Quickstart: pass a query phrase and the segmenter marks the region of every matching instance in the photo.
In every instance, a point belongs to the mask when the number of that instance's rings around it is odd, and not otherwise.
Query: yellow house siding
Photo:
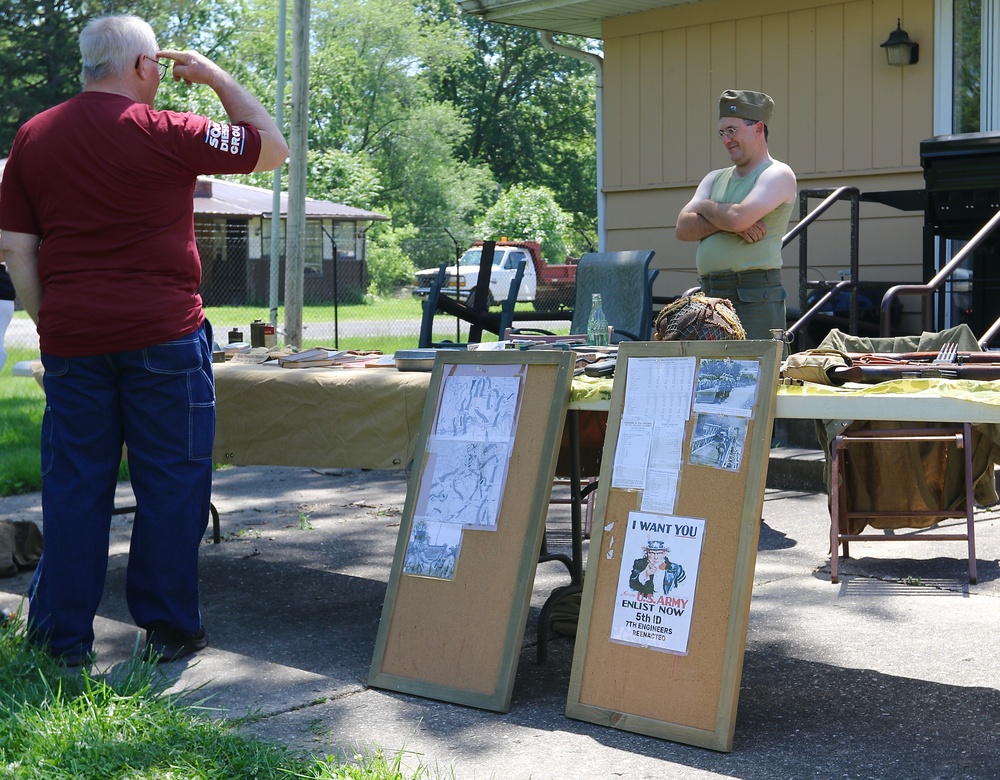
[[[758,17],[741,20],[735,24],[736,34],[736,45],[735,49],[737,69],[741,76],[760,84],[762,80],[763,58],[762,19]]]
[[[685,78],[687,50],[685,30],[670,30],[662,33],[663,52],[662,85],[663,101],[662,105],[663,179],[667,181],[686,181],[694,176],[688,174],[688,159],[689,141],[702,136],[702,128],[698,128],[689,135],[689,125],[693,126],[695,120],[691,118],[686,122],[684,108],[687,104],[687,83]]]
[[[844,4],[844,27],[854,32],[844,39],[843,47],[844,75],[844,84],[852,85],[852,89],[846,90],[843,105],[844,148],[843,167],[849,170],[864,170],[872,167],[871,128],[873,124],[873,110],[871,90],[866,86],[872,84],[873,59],[871,55],[876,45],[871,27],[871,2],[865,1]]]
[[[816,85],[815,94],[815,144],[814,167],[818,170],[838,170],[844,168],[844,99],[845,85],[843,68],[824,68],[823,63],[844,62],[844,6],[831,6],[815,9],[816,65],[814,72]]]
[[[864,191],[923,188],[918,143],[932,134],[934,0],[770,0],[753,4],[732,0],[706,0],[605,21],[605,177],[608,249],[656,249],[655,266],[661,269],[656,291],[660,295],[677,294],[697,283],[694,267],[695,244],[677,241],[672,234],[677,215],[705,173],[731,163],[716,135],[718,95],[728,87],[764,90],[776,100],[769,145],[773,156],[792,165],[802,189],[853,185]],[[922,216],[869,204],[861,204],[861,280],[915,281],[921,278]],[[849,210],[845,204],[811,228],[809,278],[834,278],[849,265]],[[902,68],[888,66],[881,44],[899,19],[921,47],[919,64]],[[798,245],[794,241],[785,251],[785,285],[797,306]]]
[[[706,122],[713,122],[703,101],[698,100],[693,96],[711,93],[712,53],[710,43],[710,27],[700,26],[691,29],[688,33],[687,48],[687,82],[688,110],[680,109],[678,113],[686,118],[688,144],[684,147],[671,147],[673,154],[684,155],[687,162],[687,181],[697,180],[699,170],[704,171],[710,168],[711,154],[714,147],[713,138],[706,131]]]
[[[737,67],[736,46],[736,22],[719,22],[709,27],[711,77],[709,94],[717,96],[725,89],[731,87],[731,75]],[[711,112],[709,121],[702,131],[710,140],[710,168],[714,169],[728,164],[728,156],[723,154],[724,149],[715,135],[718,115],[718,100],[708,103]],[[698,100],[703,106],[706,101]],[[692,172],[697,179],[697,172]]]
[[[789,103],[787,96],[789,91],[790,67],[787,45],[789,30],[788,16],[784,14],[774,14],[762,18],[762,48],[765,55],[762,65],[761,84],[766,84],[773,90],[770,94],[776,101],[772,124],[776,128],[789,128]],[[776,133],[769,143],[770,150],[777,159],[787,160],[789,153],[789,133],[785,131]]]
[[[933,113],[934,91],[933,69],[934,53],[933,40],[935,4],[932,0],[906,0],[902,5],[902,17],[910,24],[911,17],[914,23],[911,37],[920,42],[920,61],[915,65],[893,69],[901,72],[903,104],[900,120],[902,124],[903,152],[902,163],[919,165],[919,142],[933,135]],[[887,31],[893,28],[891,23]]]
[[[643,113],[641,109],[642,96],[641,87],[645,79],[633,78],[634,74],[641,72],[641,38],[622,50],[622,63],[620,88],[624,108],[619,125],[621,136],[622,181],[626,182],[643,183],[641,175],[640,139],[644,133],[651,132],[642,125]]]
[[[641,36],[639,49],[640,63],[640,72],[654,74],[650,79],[642,79],[640,86],[639,144],[640,174],[642,182],[647,184],[662,180],[664,173],[663,159],[664,149],[662,142],[664,122],[663,99],[663,56],[662,33],[657,32]]]
[[[771,131],[787,133],[789,140],[789,153],[786,162],[794,161],[793,170],[815,170],[816,130],[816,72],[814,52],[816,48],[815,21],[815,9],[789,13],[789,34],[787,43],[789,70],[789,94],[781,96],[783,103],[790,104],[789,125],[784,131],[776,127]],[[759,88],[766,92],[768,87],[762,84]]]
[[[873,69],[873,101],[874,107],[871,141],[873,150],[873,167],[878,168],[887,166],[898,165],[903,161],[902,124],[902,75],[905,68],[885,66]],[[874,29],[893,30],[897,17],[897,12],[901,10],[901,3],[891,2],[879,4],[873,10],[873,21]]]
[[[608,187],[659,184],[670,186],[698,181],[707,171],[728,164],[725,152],[713,137],[717,95],[730,86],[766,90],[776,101],[771,148],[775,157],[787,161],[800,174],[919,166],[919,142],[932,133],[933,0],[869,0],[865,2],[823,3],[771,13],[703,22],[713,8],[717,16],[746,7],[710,0],[703,3],[675,7],[675,16],[696,18],[699,23],[686,26],[672,24],[659,30],[643,24],[639,33],[605,39],[605,181]],[[907,68],[889,67],[879,44],[903,14],[909,32],[921,42],[921,63]],[[665,11],[639,15],[652,21],[668,19]]]

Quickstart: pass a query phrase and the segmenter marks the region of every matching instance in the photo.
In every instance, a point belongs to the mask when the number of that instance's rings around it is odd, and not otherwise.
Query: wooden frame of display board
[[[436,357],[383,608],[369,680],[371,686],[502,712],[509,708],[542,541],[575,360],[574,353],[566,351],[486,351],[464,352],[441,350]],[[451,475],[463,471],[454,453],[467,445],[450,442],[444,435],[457,427],[454,400],[468,386],[476,371],[495,382],[490,388],[510,391],[509,376],[521,377],[517,400],[503,402],[515,418],[500,500],[494,530],[482,528],[426,521],[435,516],[466,520],[474,514],[456,504],[453,512],[439,508],[465,492],[466,481],[453,481]],[[456,526],[461,530],[454,566],[448,557],[443,564],[425,562],[445,555]],[[429,529],[437,529],[433,547],[425,547],[433,537]]]
[[[765,341],[624,343],[620,346],[602,464],[566,710],[571,718],[726,752],[732,749],[782,345]],[[629,483],[628,462],[647,428],[638,417],[646,409],[655,420],[662,415],[673,419],[681,456],[673,500],[658,493],[672,478],[659,474],[642,488],[618,486]],[[676,450],[657,449],[658,434],[651,434],[652,450],[660,461],[675,458]],[[677,423],[685,391],[684,382],[690,382],[689,419]],[[739,388],[756,369],[758,379],[753,402],[746,401],[751,391]],[[745,422],[724,416],[732,411],[748,416]],[[744,426],[742,451],[733,448]],[[619,472],[615,469],[620,447],[623,455]],[[685,374],[695,361],[693,381]],[[633,485],[649,476],[641,476],[631,475]],[[666,546],[664,562],[654,564]]]

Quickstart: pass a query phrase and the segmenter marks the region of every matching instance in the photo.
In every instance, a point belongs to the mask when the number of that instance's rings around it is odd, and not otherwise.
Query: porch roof
[[[605,19],[624,16],[699,0],[457,0],[462,12],[469,14],[478,15],[489,21],[560,33],[596,38],[600,38],[602,23]]]

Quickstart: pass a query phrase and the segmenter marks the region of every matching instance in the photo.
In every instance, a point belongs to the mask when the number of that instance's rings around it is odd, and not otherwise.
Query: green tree
[[[310,178],[318,177],[323,183],[310,189],[310,194],[393,215],[395,226],[417,225],[417,231],[402,237],[402,246],[421,267],[452,258],[451,244],[442,231],[467,228],[495,196],[496,186],[488,167],[459,154],[472,129],[456,106],[436,100],[428,85],[424,69],[426,62],[445,64],[464,56],[459,28],[453,21],[428,18],[417,13],[401,13],[399,0],[317,0],[312,17],[312,35],[316,42],[311,62],[310,87],[310,149],[323,161],[355,161],[350,165],[330,165],[310,170]],[[357,189],[357,175],[363,170],[377,175],[377,187]],[[372,198],[366,202],[343,200],[344,194],[355,196],[366,191]]]
[[[454,231],[471,224],[496,197],[496,185],[488,167],[456,159],[456,148],[468,134],[468,127],[453,107],[443,104],[428,103],[411,111],[403,126],[403,131],[388,140],[380,158],[387,185],[387,206],[399,222],[420,226],[420,231],[404,244],[420,268],[452,260],[452,247],[444,232],[447,227]]]
[[[152,22],[160,47],[180,50],[193,49],[214,60],[261,101],[268,110],[273,112],[276,99],[276,40],[277,18],[276,6],[255,12],[250,0],[184,0],[159,24]],[[191,86],[173,79],[169,70],[157,93],[156,108],[192,112],[223,119],[225,113],[214,91],[202,85]]]
[[[79,93],[81,63],[78,44],[79,33],[91,18],[114,13],[128,13],[138,15],[150,23],[163,47],[197,48],[212,57],[218,52],[232,51],[240,13],[239,0],[223,4],[220,0],[139,0],[130,3],[118,0],[0,0],[0,156],[6,156],[19,127],[32,116]],[[221,110],[217,100],[205,101],[204,90],[179,88],[168,78],[161,89],[160,106],[215,113]]]
[[[453,103],[468,120],[473,131],[458,151],[463,160],[478,160],[488,165],[496,180],[505,188],[517,184],[551,189],[560,207],[574,215],[575,228],[596,236],[596,150],[595,75],[593,65],[544,50],[535,31],[488,22],[477,16],[463,15],[457,21],[463,31],[465,55],[428,67],[427,76],[437,100]],[[439,0],[435,9],[438,17],[452,20],[456,13],[455,3]],[[576,48],[594,51],[593,43],[583,38],[563,37],[559,41]]]
[[[381,175],[367,155],[329,148],[322,150],[309,150],[307,197],[330,200],[359,208],[368,208],[368,204],[382,203],[383,186],[381,182]]]
[[[569,215],[560,209],[551,191],[543,187],[526,187],[515,185],[502,195],[494,205],[487,211],[478,225],[478,230],[485,240],[497,240],[504,238],[512,240],[533,240],[541,243],[543,256],[550,263],[564,263],[566,258],[566,235],[571,220]]]
[[[411,258],[401,245],[416,234],[416,229],[412,226],[394,227],[385,223],[376,223],[369,232],[368,265],[370,295],[385,296],[390,294],[399,287],[412,282],[415,276],[416,268]]]
[[[76,40],[81,18],[80,4],[61,0],[45,0],[29,3],[22,0],[0,0],[0,149],[5,157],[10,148],[18,128],[33,115],[66,99],[79,91],[80,60]]]

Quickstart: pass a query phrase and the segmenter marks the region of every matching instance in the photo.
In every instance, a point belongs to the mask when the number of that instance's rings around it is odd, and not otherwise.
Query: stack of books
[[[298,368],[360,365],[382,357],[382,353],[377,351],[355,350],[339,350],[323,347],[317,347],[286,355],[278,358],[278,365],[284,368]]]

